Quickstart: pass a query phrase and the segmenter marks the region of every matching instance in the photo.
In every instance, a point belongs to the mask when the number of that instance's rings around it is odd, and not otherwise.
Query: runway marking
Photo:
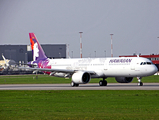
[[[142,86],[137,86],[137,83],[130,83],[126,84],[128,83],[123,84],[122,82],[122,84],[118,83],[108,83],[108,85],[106,86],[99,86],[99,84],[97,83],[91,83],[87,84],[80,84],[79,87],[71,87],[70,84],[6,84],[0,85],[0,90],[159,90],[159,83],[144,83],[144,85]]]

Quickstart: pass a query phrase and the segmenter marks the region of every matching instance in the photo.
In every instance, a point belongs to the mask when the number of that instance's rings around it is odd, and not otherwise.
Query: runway
[[[97,83],[91,83],[87,84],[80,84],[79,87],[71,87],[70,84],[6,84],[0,85],[0,90],[159,90],[159,83],[144,83],[144,85],[142,86],[137,86],[137,83],[123,83],[125,84],[117,83],[108,83],[108,85],[106,86],[99,86],[99,84]]]

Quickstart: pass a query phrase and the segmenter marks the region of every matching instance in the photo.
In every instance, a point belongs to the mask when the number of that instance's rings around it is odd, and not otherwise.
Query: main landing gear
[[[142,84],[141,79],[143,77],[137,77],[139,84],[138,82],[138,86],[143,86],[143,82]]]
[[[100,80],[99,83],[100,86],[107,86],[107,81],[105,79],[107,78],[103,78],[103,80]]]
[[[71,84],[72,87],[78,87],[80,85],[78,84],[77,84],[72,81]]]

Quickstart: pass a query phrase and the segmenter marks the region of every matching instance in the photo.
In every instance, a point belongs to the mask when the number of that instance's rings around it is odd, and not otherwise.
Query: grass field
[[[35,75],[18,75],[2,76],[1,74],[0,79],[0,84],[49,84],[64,83],[70,83],[71,81],[71,79],[60,78],[58,77],[54,77],[46,75],[38,75],[38,79],[37,80]],[[144,77],[142,78],[142,82],[145,83],[159,83],[159,76],[157,75],[152,75],[154,76]],[[110,83],[116,83],[116,82],[115,78],[108,78],[106,80],[108,81],[108,85]],[[90,83],[97,83],[101,80],[103,79],[91,79]],[[138,82],[136,78],[133,79],[135,80],[131,81],[136,83]]]
[[[97,91],[0,91],[0,120],[19,120],[24,119],[35,120],[35,119],[39,120],[64,119],[69,120],[74,119],[78,120],[79,119],[83,120],[84,119],[99,120],[97,119],[120,120],[159,120],[159,101],[158,103],[159,95],[159,91],[109,91],[111,90],[102,91]]]
[[[18,91],[12,90],[14,91],[8,91],[2,90],[4,91],[0,91],[0,120],[43,120],[58,120],[62,119],[69,120],[84,120],[82,119],[89,120],[99,120],[103,119],[112,120],[159,120],[159,90],[153,91],[154,90],[149,91],[145,91],[139,90],[140,91],[133,90],[129,91],[123,90],[125,91],[107,90],[101,90],[93,91],[95,90],[70,91],[72,90],[64,91],[55,91],[51,90],[41,91],[28,91],[30,90],[22,91],[23,90]],[[0,76],[0,84],[42,84],[65,83],[70,83],[72,79],[68,79],[53,77],[46,75],[39,75],[37,80],[34,75],[12,75],[10,76]],[[143,78],[142,81],[146,83],[151,82],[159,82],[159,76],[151,76]],[[108,84],[116,82],[114,78],[107,78]],[[92,79],[90,83],[98,83],[100,79]],[[132,82],[137,82],[136,78]]]

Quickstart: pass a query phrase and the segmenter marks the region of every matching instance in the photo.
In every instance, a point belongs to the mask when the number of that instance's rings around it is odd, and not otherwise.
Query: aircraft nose
[[[152,71],[155,75],[156,72],[158,72],[158,68],[154,65]]]
[[[156,72],[158,72],[158,69],[155,65],[156,69]]]

